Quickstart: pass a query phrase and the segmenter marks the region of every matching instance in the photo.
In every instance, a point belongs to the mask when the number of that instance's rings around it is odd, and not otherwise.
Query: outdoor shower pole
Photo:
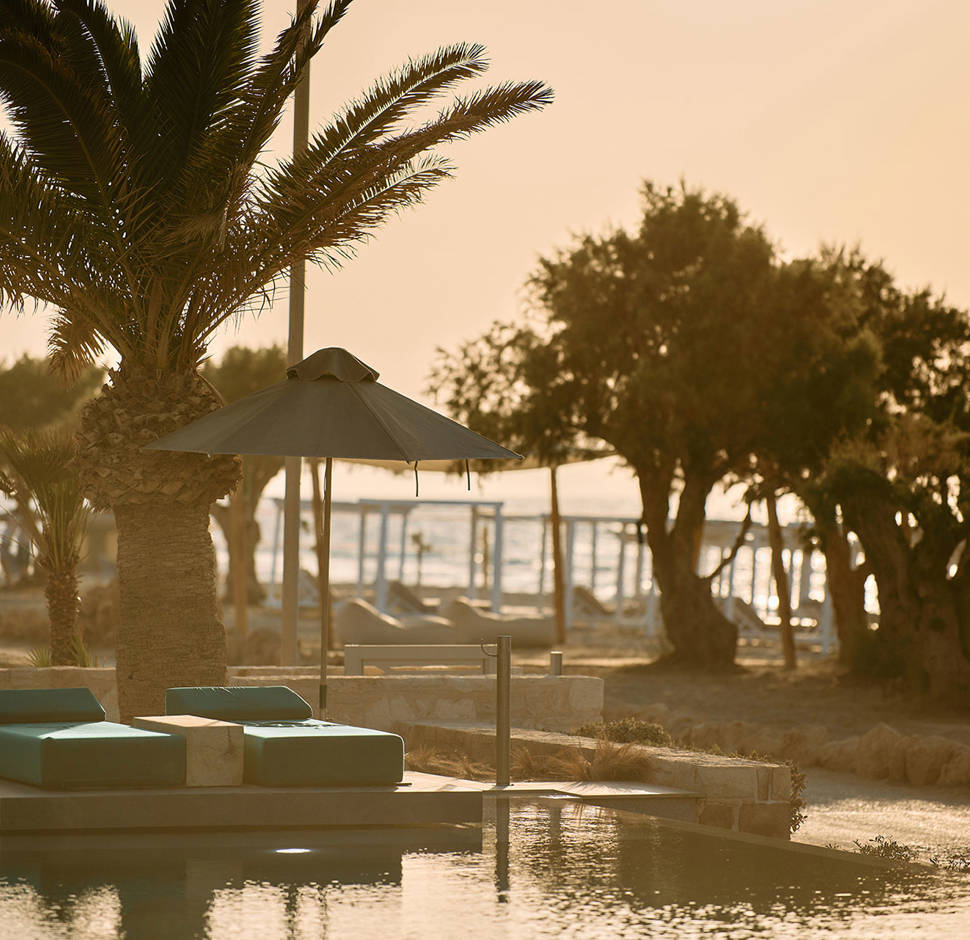
[[[285,458],[284,527],[281,643],[280,665],[295,665],[297,661],[297,641],[299,606],[299,581],[300,565],[299,554],[301,502],[300,493],[301,459],[298,455]],[[290,278],[287,365],[291,366],[303,360],[305,279],[305,262],[299,261],[291,265]],[[294,157],[307,150],[309,131],[309,62],[294,92],[294,114],[293,147]],[[298,0],[297,11],[298,16],[305,10],[308,0]]]
[[[511,682],[511,636],[497,636],[496,712],[496,786],[508,786],[510,782],[511,730],[510,700]]]

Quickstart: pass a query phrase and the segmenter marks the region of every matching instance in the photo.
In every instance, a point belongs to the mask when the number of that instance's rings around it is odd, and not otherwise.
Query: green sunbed
[[[399,735],[313,719],[311,707],[301,696],[284,686],[258,687],[202,687],[169,689],[166,693],[166,713],[191,715],[239,723],[244,727],[244,778],[246,782],[266,786],[348,786],[391,785],[400,782],[403,776],[404,743]]]
[[[137,729],[105,720],[105,711],[89,688],[0,690],[0,777],[50,789],[158,787],[182,785],[185,780],[185,741],[177,736]]]

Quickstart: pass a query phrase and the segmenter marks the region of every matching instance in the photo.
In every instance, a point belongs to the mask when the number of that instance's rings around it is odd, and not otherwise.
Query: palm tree
[[[37,551],[37,562],[47,573],[46,595],[50,625],[50,665],[73,665],[76,661],[76,639],[79,602],[77,571],[89,513],[77,471],[75,435],[67,428],[50,428],[43,431],[27,431],[17,434],[7,430],[0,432],[0,455],[8,466],[7,472],[0,471],[0,491],[14,499],[17,520],[29,535]]]
[[[238,459],[146,452],[142,446],[217,407],[219,398],[197,373],[213,333],[232,318],[260,310],[291,265],[307,260],[335,268],[389,215],[420,200],[427,190],[452,174],[452,165],[434,148],[544,106],[552,95],[541,82],[505,83],[449,100],[434,117],[411,124],[410,116],[486,69],[484,48],[470,43],[444,47],[379,79],[315,135],[304,152],[268,168],[261,160],[291,93],[352,0],[334,0],[317,14],[318,0],[310,0],[265,55],[258,55],[258,0],[169,0],[157,36],[143,61],[132,27],[109,14],[101,0],[0,0],[0,92],[16,136],[0,136],[0,304],[19,307],[30,297],[54,310],[50,344],[52,358],[66,373],[113,349],[119,361],[104,389],[83,414],[80,441],[86,491],[96,507],[111,506],[117,522],[122,621],[117,650],[118,705],[125,718],[158,710],[165,687],[225,682],[225,634],[217,612],[212,544],[208,532],[209,503],[231,491],[239,476]]]

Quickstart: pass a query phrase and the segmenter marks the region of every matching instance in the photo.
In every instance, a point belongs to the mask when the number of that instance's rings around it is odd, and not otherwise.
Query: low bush
[[[673,740],[669,734],[661,725],[634,717],[628,717],[612,721],[585,724],[572,731],[576,735],[604,739],[611,742],[623,744],[637,744],[651,746],[669,747],[673,745]]]

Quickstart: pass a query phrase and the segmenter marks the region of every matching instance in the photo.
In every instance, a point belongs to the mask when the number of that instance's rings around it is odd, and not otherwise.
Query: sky
[[[930,286],[957,305],[970,306],[970,273],[964,222],[970,202],[967,156],[970,149],[970,59],[963,48],[970,31],[970,5],[958,0],[605,0],[357,0],[312,65],[311,130],[382,73],[441,44],[474,40],[487,45],[492,65],[487,81],[543,79],[557,92],[554,105],[449,148],[458,174],[390,224],[340,272],[309,271],[305,350],[342,345],[381,372],[384,383],[420,398],[437,347],[449,350],[482,332],[494,319],[515,319],[524,309],[523,285],[540,256],[567,246],[574,235],[637,222],[641,181],[697,186],[731,195],[789,257],[813,252],[820,243],[860,244],[868,256],[883,260],[904,286]],[[254,346],[287,341],[287,294],[280,290],[273,308],[217,335],[211,348],[215,356],[234,344]],[[22,318],[0,313],[0,358],[44,354],[46,339],[44,316],[27,312]],[[113,10],[133,21],[145,51],[163,8],[157,0],[108,0]],[[293,12],[296,0],[263,0],[263,29],[267,45]],[[291,124],[285,121],[273,145],[281,155],[291,146]]]

